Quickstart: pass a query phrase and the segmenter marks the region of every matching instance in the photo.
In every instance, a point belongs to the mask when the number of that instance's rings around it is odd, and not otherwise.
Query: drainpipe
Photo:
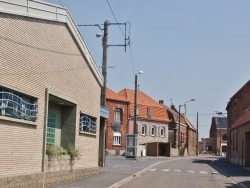
[[[47,131],[47,121],[48,113],[49,97],[49,93],[47,88],[46,87],[45,96],[45,103],[44,120],[44,127],[43,144],[42,161],[42,165],[43,181],[43,186],[41,187],[45,188],[45,181],[46,165],[46,147]]]

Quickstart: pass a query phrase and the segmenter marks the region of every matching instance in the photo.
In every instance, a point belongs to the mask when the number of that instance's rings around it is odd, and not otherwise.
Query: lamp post
[[[137,91],[138,87],[137,80],[138,74],[143,74],[143,71],[139,71],[136,75],[135,73],[135,86],[134,101],[134,128],[133,133],[136,134],[137,134]]]
[[[179,105],[179,109],[178,114],[179,116],[178,120],[179,118],[178,123],[179,121],[178,125],[179,123],[178,128],[178,146],[179,154],[180,156],[181,142],[180,126],[181,127],[180,119],[181,113],[180,115],[181,111],[181,107],[184,106],[186,109],[186,103],[188,102],[195,101],[195,99],[191,99],[191,100],[185,102],[184,105]]]

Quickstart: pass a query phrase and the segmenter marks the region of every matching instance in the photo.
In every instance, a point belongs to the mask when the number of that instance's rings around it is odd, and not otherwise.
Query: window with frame
[[[22,119],[30,121],[34,121],[37,119],[38,115],[38,106],[37,99],[18,92],[14,91],[8,89],[0,88],[0,115],[9,117],[14,118]]]
[[[170,143],[173,143],[174,141],[174,131],[173,130],[169,130],[168,135],[168,139]]]
[[[160,127],[160,136],[163,137],[165,136],[165,127]]]
[[[146,125],[141,125],[141,135],[144,135],[145,137],[147,130],[147,129]]]
[[[115,108],[114,113],[114,121],[117,122],[121,122],[122,120],[122,109],[118,108]]]
[[[156,134],[156,128],[153,124],[153,126],[151,126],[151,136],[155,136]]]
[[[94,133],[95,134],[97,130],[97,127],[96,118],[90,116],[85,114],[80,114],[80,127],[79,125],[80,132]]]
[[[121,132],[114,132],[113,135],[113,145],[121,145]]]
[[[222,136],[222,140],[225,141],[227,141],[227,134],[223,134]]]
[[[150,107],[147,107],[147,115],[150,119],[151,117],[151,111]]]

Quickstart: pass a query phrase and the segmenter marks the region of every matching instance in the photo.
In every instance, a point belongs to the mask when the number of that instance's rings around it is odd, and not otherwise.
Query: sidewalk
[[[211,165],[216,168],[219,172],[225,175],[229,178],[230,178],[236,182],[237,182],[238,185],[244,188],[250,188],[250,172],[249,168],[246,168],[232,164],[229,162],[224,158],[220,158],[217,160],[215,160],[211,162]]]
[[[53,188],[102,188],[115,187],[131,179],[135,176],[146,171],[150,168],[151,168],[162,162],[169,160],[173,159],[172,158],[160,157],[138,157],[137,160],[133,159],[127,159],[123,156],[107,156],[106,159],[106,167],[105,167],[100,171],[99,175],[97,175],[85,178],[82,179],[74,182],[61,185],[57,186],[53,186]]]

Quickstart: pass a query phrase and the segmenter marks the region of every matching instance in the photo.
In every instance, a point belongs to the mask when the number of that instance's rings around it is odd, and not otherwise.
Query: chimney
[[[164,100],[159,100],[159,104],[164,104]]]
[[[172,104],[171,107],[171,109],[175,110],[175,105]]]

